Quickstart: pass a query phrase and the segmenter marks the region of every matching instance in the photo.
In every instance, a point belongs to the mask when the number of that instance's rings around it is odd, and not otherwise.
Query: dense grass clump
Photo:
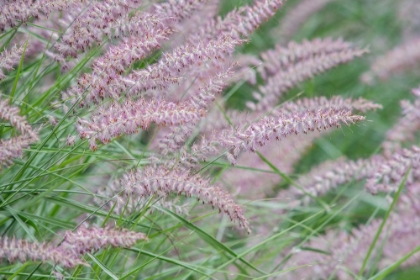
[[[413,279],[419,278],[420,248],[420,93],[418,71],[420,64],[420,4],[415,0],[342,0],[261,0],[245,1],[189,0],[148,1],[130,0],[54,0],[18,1],[0,0],[0,275],[8,279]]]

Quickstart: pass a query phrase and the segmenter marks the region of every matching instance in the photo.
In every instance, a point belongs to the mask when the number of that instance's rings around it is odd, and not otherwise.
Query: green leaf
[[[376,274],[376,275],[368,279],[371,280],[381,280],[383,279],[393,271],[398,268],[401,264],[407,260],[412,256],[417,253],[420,252],[420,246],[418,246],[415,248],[410,252],[405,255],[396,262],[385,269],[384,269]]]
[[[169,258],[159,255],[143,250],[135,248],[130,248],[132,249],[127,249],[134,252],[135,252],[164,261],[170,263],[174,264],[178,266],[183,267],[190,270],[198,273],[207,277],[209,278],[207,279],[216,279],[211,276],[207,274],[184,262],[177,260]]]
[[[247,265],[247,266],[260,273],[265,274],[265,273],[248,262],[232,250],[225,245],[214,238],[199,228],[194,225],[175,213],[167,209],[162,208],[155,206],[157,208],[161,211],[175,218],[183,223],[185,227],[186,227],[193,231],[200,236],[201,239],[213,247],[217,250],[225,253],[235,258],[235,260],[238,260]]]
[[[110,277],[115,280],[119,280],[119,277],[117,276],[108,268],[93,255],[89,253],[87,255],[91,258],[93,262],[99,266],[105,274],[106,274]]]

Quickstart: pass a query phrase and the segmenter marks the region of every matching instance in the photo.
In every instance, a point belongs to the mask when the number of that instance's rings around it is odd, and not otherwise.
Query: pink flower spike
[[[163,100],[150,100],[140,99],[135,101],[127,99],[123,104],[115,102],[106,108],[100,106],[97,112],[93,114],[90,120],[79,119],[77,128],[80,138],[89,138],[91,148],[96,150],[96,138],[104,144],[109,142],[114,138],[124,134],[135,134],[140,128],[145,130],[153,123],[162,126],[172,126],[192,122],[196,122],[205,114],[205,110],[196,108],[192,105],[188,103],[177,103],[167,102]]]
[[[21,0],[19,1],[10,1],[10,3],[2,3],[2,10],[0,14],[0,33],[4,31],[7,28],[14,27],[22,23],[27,22],[31,18],[40,18],[46,16],[54,11],[59,11],[67,9],[76,4],[85,0],[56,0],[34,1],[29,1]]]
[[[335,0],[302,0],[290,10],[286,14],[286,15],[279,25],[279,31],[275,33],[275,37],[279,37],[283,41],[287,42],[311,16],[316,13],[323,8],[330,2]]]
[[[250,6],[247,5],[242,7],[227,14],[223,19],[219,17],[216,19],[211,19],[187,40],[192,43],[206,40],[210,40],[222,36],[231,36],[236,39],[243,38],[248,38],[250,34],[254,31],[263,23],[273,16],[283,4],[284,0],[255,0],[254,5]]]
[[[81,226],[74,232],[69,230],[65,232],[64,242],[57,248],[65,252],[69,252],[75,255],[81,255],[101,249],[109,246],[116,247],[124,247],[128,248],[133,246],[138,240],[148,240],[145,234],[139,232],[135,232],[124,229],[116,229],[108,227],[103,228],[93,227],[88,228]]]
[[[266,84],[260,87],[259,90],[257,103],[251,107],[255,110],[260,112],[266,110],[278,102],[279,97],[287,91],[302,82],[339,65],[350,61],[365,54],[368,51],[365,49],[347,48],[343,50],[313,55],[306,58],[281,69],[273,75],[268,77]]]
[[[397,190],[399,185],[409,171],[406,183],[410,184],[420,178],[420,148],[413,145],[411,149],[403,149],[393,154],[391,158],[383,160],[374,173],[369,176],[366,185],[368,191],[374,194],[378,192],[393,192]]]
[[[250,151],[254,152],[264,145],[269,141],[273,139],[280,140],[292,134],[307,133],[324,130],[334,127],[338,127],[342,124],[350,125],[364,120],[365,117],[358,115],[353,115],[350,109],[329,107],[316,110],[293,113],[279,113],[275,116],[267,116],[250,124],[246,124],[241,128],[228,128],[213,134],[209,140],[203,138],[202,142],[193,146],[193,151],[190,157],[195,158],[205,159],[210,156],[213,156],[222,152],[215,147],[223,147],[227,149],[227,158],[231,164],[235,164],[235,160],[241,151]]]
[[[29,147],[29,145],[38,141],[38,136],[37,132],[33,130],[24,117],[19,115],[19,109],[16,107],[9,106],[7,100],[0,100],[0,118],[9,121],[12,126],[16,128],[20,135],[13,137],[9,139],[0,139],[0,167],[4,164],[11,164],[13,158],[18,158],[22,157],[23,149]]]
[[[174,194],[183,195],[187,197],[193,196],[207,204],[218,209],[229,216],[232,221],[238,222],[240,226],[246,229],[249,234],[250,230],[249,225],[244,215],[241,207],[235,203],[230,194],[218,186],[213,186],[209,180],[202,178],[199,174],[191,175],[188,169],[180,168],[167,169],[165,166],[149,166],[143,169],[139,169],[125,174],[119,181],[114,183],[111,188],[117,197],[115,202],[116,204],[115,209],[129,209],[135,208],[138,204],[139,199],[144,198],[149,198],[154,195],[165,197]]]
[[[55,246],[50,244],[34,242],[30,242],[25,240],[20,240],[13,238],[4,237],[0,237],[0,256],[6,259],[11,263],[18,261],[22,262],[31,261],[49,261],[54,264],[58,264],[68,268],[74,267],[78,265],[87,265],[80,257],[70,252],[61,250]]]
[[[16,45],[9,51],[6,50],[1,53],[0,54],[0,80],[1,80],[6,77],[2,71],[2,68],[9,70],[12,70],[14,65],[18,64],[24,50],[24,46],[17,47]]]
[[[379,78],[381,80],[386,80],[394,74],[409,69],[415,68],[420,61],[420,37],[416,37],[407,42],[396,47],[384,55],[379,57],[375,60],[371,66],[370,71],[366,72],[361,76],[361,80],[367,84],[371,84],[374,82],[375,78]]]

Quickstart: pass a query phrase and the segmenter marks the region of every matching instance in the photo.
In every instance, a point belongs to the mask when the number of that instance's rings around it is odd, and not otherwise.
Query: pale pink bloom
[[[156,63],[149,66],[145,69],[135,71],[126,77],[121,78],[118,84],[115,85],[115,89],[112,88],[111,91],[121,92],[122,91],[127,92],[128,95],[137,95],[148,90],[160,89],[164,89],[173,84],[178,84],[182,79],[182,74],[194,68],[200,68],[201,65],[211,61],[216,61],[220,59],[224,60],[226,56],[230,56],[234,52],[234,48],[243,41],[237,40],[230,37],[219,37],[219,38],[206,42],[194,44],[185,44],[173,50],[172,52],[163,54],[163,58]]]
[[[205,179],[197,174],[191,174],[187,169],[175,167],[167,168],[163,166],[148,166],[143,169],[138,169],[134,171],[124,174],[122,178],[110,186],[114,194],[114,200],[110,203],[115,204],[115,208],[130,211],[136,208],[143,203],[139,203],[139,199],[148,198],[155,196],[164,198],[172,194],[183,195],[189,197],[193,196],[204,203],[216,208],[220,211],[228,215],[232,221],[238,222],[240,226],[250,232],[249,226],[242,209],[239,205],[235,203],[229,193],[228,193],[218,186],[213,185],[209,179]]]
[[[25,117],[20,116],[20,109],[16,107],[10,106],[8,105],[9,101],[5,99],[1,100],[0,101],[0,119],[3,119],[9,121],[11,125],[17,129],[21,134],[27,134],[32,136],[35,138],[37,138],[35,133],[32,129],[30,125],[28,123]]]
[[[30,144],[38,141],[38,134],[32,128],[28,123],[25,117],[20,116],[19,108],[10,106],[9,107],[8,100],[0,100],[0,118],[9,122],[15,128],[16,128],[20,135],[7,139],[0,139],[0,165],[12,164],[12,158],[18,158],[22,157],[23,149],[28,148]]]
[[[221,146],[227,148],[226,156],[229,161],[234,164],[236,158],[242,150],[255,150],[257,146],[263,146],[271,136],[281,139],[292,133],[308,132],[308,130],[315,130],[314,124],[326,123],[322,118],[326,117],[329,113],[333,114],[341,112],[345,112],[349,113],[353,110],[365,112],[367,110],[374,110],[382,106],[361,98],[356,100],[334,97],[329,100],[323,97],[313,99],[304,99],[293,102],[284,103],[283,106],[271,112],[270,115],[262,119],[260,115],[255,112],[251,114],[238,113],[231,115],[228,112],[227,116],[231,123],[227,123],[223,114],[210,116],[211,123],[216,131],[210,132],[210,128],[202,127],[206,134],[213,134],[212,136],[203,138],[201,143],[193,145],[191,155],[184,158],[185,163],[194,163],[222,153]],[[248,131],[254,127],[256,123],[263,123],[268,120],[273,121],[277,119],[279,121],[280,129],[272,124],[267,124],[267,134],[262,136],[253,142],[250,147],[241,142],[245,141],[241,130],[245,130],[250,134],[255,133]],[[329,125],[324,125],[316,129],[332,127]],[[283,121],[284,126],[280,126]],[[258,128],[262,132],[263,128]],[[317,120],[318,116],[322,119]],[[311,121],[312,117],[316,118]],[[215,116],[218,116],[215,121]]]
[[[222,176],[222,180],[229,186],[233,193],[238,193],[238,196],[248,198],[254,200],[274,195],[274,186],[283,180],[281,176],[273,171],[269,165],[265,162],[256,153],[242,153],[236,161],[237,167],[227,169]],[[321,133],[312,133],[307,135],[292,135],[284,140],[280,143],[273,141],[262,147],[257,151],[261,154],[272,164],[282,172],[289,175],[293,170],[294,165],[300,159],[302,155],[311,145],[316,138],[321,136]]]
[[[131,247],[136,244],[138,240],[148,240],[145,234],[124,229],[116,229],[109,227],[102,228],[96,227],[86,227],[82,226],[73,231],[67,230],[64,235],[64,241],[59,245],[58,249],[62,250],[62,251],[71,253],[75,255],[81,255],[111,246],[114,247]]]
[[[214,76],[203,81],[199,81],[195,87],[191,85],[193,91],[186,101],[199,110],[207,109],[211,103],[213,103],[217,95],[221,94],[224,88],[225,88],[233,74],[229,69],[219,72]],[[171,127],[169,131],[165,131],[156,137],[156,141],[160,151],[164,155],[173,152],[178,152],[185,142],[190,136],[191,132],[194,130],[195,122],[190,122],[180,126]],[[214,119],[207,117],[212,123],[214,126]],[[193,90],[198,87],[197,91]]]
[[[413,39],[395,47],[395,48],[383,55],[375,59],[371,66],[370,71],[366,72],[361,76],[361,80],[366,83],[369,84],[373,82],[375,78],[379,78],[380,80],[384,80],[388,79],[391,75],[407,70],[411,69],[418,65],[420,61],[420,36]]]
[[[188,73],[189,70],[196,68],[196,72],[205,64],[211,61],[224,60],[233,53],[235,46],[242,42],[239,40],[235,40],[229,37],[223,37],[204,43],[194,45],[190,44],[186,44],[174,49],[170,52],[164,53],[162,58],[156,63],[150,65],[144,69],[134,71],[127,76],[120,76],[117,64],[110,68],[110,71],[100,75],[101,69],[93,74],[84,74],[78,81],[78,86],[74,87],[62,96],[64,100],[82,96],[87,91],[86,101],[82,101],[81,105],[89,106],[93,104],[98,104],[105,98],[110,97],[113,99],[118,99],[124,94],[131,96],[138,96],[149,91],[164,90],[173,85],[179,84],[184,78],[182,75]],[[106,56],[98,61],[97,67],[106,68],[107,63],[113,63]],[[157,42],[152,40],[151,44],[148,48],[154,46]],[[115,50],[118,52],[122,50]],[[116,73],[111,71],[117,71]],[[108,61],[102,60],[107,59]]]
[[[403,38],[406,39],[412,38],[420,34],[420,19],[418,15],[420,14],[420,3],[416,0],[402,0],[398,2],[398,11],[397,15],[398,17],[398,21],[402,23],[402,30]]]
[[[17,158],[22,158],[24,150],[25,149],[38,140],[38,138],[33,138],[32,136],[25,134],[17,136],[7,139],[0,139],[0,161],[1,165],[8,165],[12,164],[12,159]]]
[[[307,204],[312,201],[312,196],[321,196],[342,185],[368,178],[371,174],[375,172],[382,163],[384,158],[380,156],[374,156],[367,159],[360,159],[356,161],[348,160],[342,158],[335,160],[327,161],[315,167],[308,173],[300,176],[296,181],[296,185],[300,187],[292,186],[288,189],[279,192],[278,198],[293,207],[296,207],[303,204]]]
[[[308,98],[302,98],[295,101],[291,101],[283,103],[278,109],[273,110],[272,114],[275,115],[281,114],[286,115],[292,115],[297,113],[301,113],[306,111],[325,110],[332,108],[338,110],[350,110],[359,111],[364,113],[371,110],[382,109],[382,105],[378,104],[366,99],[362,98],[355,99],[349,98],[344,98],[340,96],[334,96],[329,99],[323,96],[318,97]]]
[[[393,127],[386,132],[386,137],[384,143],[383,142],[384,153],[386,156],[391,157],[393,153],[399,150],[403,144],[415,140],[415,136],[417,132],[420,128],[420,98],[419,100],[420,93],[420,89],[413,89],[413,94],[417,96],[413,103],[407,100],[403,100],[400,102],[402,110],[402,115],[394,125]]]
[[[2,68],[9,70],[12,70],[14,66],[18,64],[21,58],[22,54],[24,50],[24,46],[17,47],[16,45],[13,47],[8,51],[9,50],[4,50],[4,51],[0,53],[0,80],[4,78],[5,78],[5,76],[2,70]]]
[[[411,149],[402,149],[392,155],[392,157],[384,160],[378,164],[378,168],[369,177],[366,184],[366,189],[371,193],[396,191],[405,176],[407,175],[406,183],[411,184],[420,178],[420,148],[417,146],[412,146]]]
[[[364,49],[358,49],[350,48],[347,49],[329,53],[323,53],[311,56],[287,67],[271,76],[267,79],[266,84],[260,87],[258,92],[254,93],[254,98],[257,99],[256,104],[252,104],[248,101],[247,105],[253,110],[262,111],[272,107],[272,105],[277,103],[279,98],[286,92],[301,82],[302,82],[339,65],[350,61],[357,57],[361,56],[368,51]]]
[[[89,138],[90,148],[94,150],[97,148],[96,143],[96,139],[103,143],[108,143],[115,137],[125,134],[134,134],[140,129],[146,130],[150,124],[154,123],[160,126],[173,126],[193,122],[197,122],[206,112],[202,109],[198,109],[194,106],[188,103],[177,103],[167,102],[163,100],[150,100],[140,99],[135,101],[128,99],[122,104],[114,101],[110,106],[104,107],[99,107],[95,113],[88,119],[78,119],[77,130],[81,138]]]
[[[13,263],[19,261],[23,263],[27,261],[41,261],[45,262],[48,261],[54,264],[62,265],[67,268],[74,267],[78,265],[87,265],[79,256],[50,244],[34,242],[30,242],[25,240],[21,240],[14,238],[2,237],[0,240],[0,256],[8,260],[8,262]]]
[[[61,265],[66,268],[71,268],[80,265],[89,266],[86,262],[81,259],[81,255],[101,249],[109,246],[116,247],[131,247],[139,240],[147,240],[146,234],[130,231],[123,229],[115,229],[108,227],[103,228],[93,227],[88,228],[83,226],[74,231],[67,230],[64,234],[64,240],[59,246],[52,243],[45,243],[31,242],[24,240],[19,240],[15,238],[10,239],[9,237],[0,238],[0,256],[7,259],[11,263],[18,261],[22,262],[31,261],[48,261],[56,265]]]
[[[219,10],[220,0],[210,0],[202,1],[189,1],[191,6],[191,3],[197,3],[202,2],[201,6],[197,7],[195,13],[193,13],[187,18],[183,20],[178,22],[174,22],[173,27],[178,32],[173,35],[171,39],[171,47],[173,48],[180,45],[185,43],[188,41],[189,35],[193,34],[198,30],[204,27],[207,22],[218,16]],[[173,1],[176,2],[183,2],[181,1]]]
[[[275,30],[274,37],[278,37],[281,41],[286,42],[298,31],[305,22],[307,22],[311,15],[316,14],[320,10],[324,8],[328,4],[334,0],[302,0],[296,5],[286,13],[285,17],[280,21],[279,26],[279,31]]]
[[[0,32],[4,31],[7,28],[14,27],[18,25],[27,21],[32,18],[38,18],[46,16],[54,11],[59,11],[69,9],[73,5],[84,1],[82,0],[52,0],[38,1],[16,0],[9,3],[3,3],[0,15]]]
[[[140,40],[138,36],[127,37],[123,39],[120,43],[115,46],[111,46],[104,55],[94,60],[92,68],[92,73],[87,73],[78,78],[77,84],[72,87],[62,94],[62,99],[73,103],[87,92],[87,97],[80,102],[80,106],[88,106],[99,103],[106,97],[111,97],[115,99],[119,98],[119,92],[114,92],[110,91],[110,87],[114,86],[121,78],[121,74],[134,62],[142,59],[148,56],[154,50],[159,48],[161,42],[167,39],[167,37],[172,31],[168,29],[159,29],[155,28],[149,32],[144,34]]]
[[[71,56],[76,57],[79,50],[84,51],[90,48],[95,44],[100,43],[105,34],[109,37],[113,36],[118,37],[119,34],[126,31],[127,25],[131,25],[129,13],[132,9],[137,7],[140,1],[133,0],[129,1],[125,0],[107,0],[105,1],[94,1],[90,3],[85,7],[80,5],[78,8],[73,8],[67,16],[69,19],[69,24],[66,24],[67,28],[63,34],[61,42],[57,43],[55,47],[59,52],[65,56]],[[129,34],[130,28],[127,32]]]
[[[154,4],[151,9],[151,13],[152,13],[162,18],[168,19],[169,21],[178,22],[182,20],[191,16],[193,12],[198,10],[209,0],[169,0],[165,2],[158,4]]]
[[[122,22],[119,26],[111,28],[113,32],[113,36],[123,36],[122,40],[116,46],[111,46],[105,54],[94,61],[93,66],[93,70],[91,74],[85,74],[78,80],[78,84],[69,89],[63,95],[63,100],[74,102],[86,92],[88,97],[80,102],[80,106],[89,106],[93,103],[98,104],[106,97],[110,97],[117,99],[120,97],[124,78],[121,75],[126,71],[124,70],[135,61],[140,60],[151,54],[152,51],[161,47],[161,43],[168,40],[170,35],[174,32],[173,26],[187,17],[195,10],[202,6],[202,1],[171,1],[168,3],[156,4],[151,7],[150,12],[136,11],[135,15],[131,17],[129,23]],[[169,77],[165,80],[170,83],[177,80]],[[107,35],[111,37],[111,34],[107,30]],[[181,50],[181,54],[186,50]],[[155,79],[151,76],[151,80]]]
[[[217,147],[222,147],[227,150],[226,157],[230,163],[235,164],[235,159],[241,151],[255,151],[266,144],[269,140],[274,139],[280,140],[291,134],[308,133],[316,130],[319,131],[333,127],[337,127],[342,124],[350,125],[364,120],[364,117],[357,115],[353,115],[351,110],[345,109],[340,109],[331,108],[302,112],[292,115],[279,114],[276,116],[268,116],[252,123],[238,128],[231,128],[225,129],[213,134],[210,139],[204,139],[198,144],[193,146],[191,157],[202,160],[214,155],[215,150],[221,152]]]
[[[58,122],[57,121],[57,120],[54,116],[50,115],[48,116],[48,120],[51,126],[56,126]]]
[[[76,136],[71,136],[69,135],[66,140],[66,145],[69,146],[74,146],[76,140]]]
[[[178,126],[171,127],[166,130],[162,129],[158,132],[157,139],[157,147],[161,155],[165,156],[173,152],[177,152],[184,146],[186,141],[190,136],[193,131],[196,124],[191,122],[190,124],[186,124]]]
[[[243,6],[230,12],[223,19],[219,17],[209,20],[205,25],[201,26],[197,32],[193,34],[191,34],[188,40],[190,42],[199,42],[204,40],[208,41],[218,37],[231,36],[236,39],[242,38],[246,38],[263,23],[273,16],[282,5],[284,1],[282,0],[256,0],[252,6]]]
[[[290,42],[285,46],[277,44],[274,48],[260,54],[261,62],[257,68],[263,79],[266,79],[270,76],[272,76],[290,66],[292,66],[300,61],[310,59],[314,56],[319,55],[325,55],[345,51],[354,48],[351,43],[342,40],[341,38],[336,40],[329,38],[321,39],[323,38],[317,38],[311,41],[307,40],[303,40],[302,43]]]
[[[192,91],[189,95],[188,101],[198,108],[203,109],[207,109],[223,91],[230,81],[234,73],[231,71],[231,67],[228,68],[214,74],[214,75],[209,77],[200,83],[197,83],[197,91]]]
[[[285,269],[292,269],[286,274],[281,276],[285,279],[326,279],[333,276],[341,280],[349,280],[354,279],[354,275],[357,275],[362,266],[365,257],[377,231],[382,221],[378,218],[367,225],[362,225],[358,228],[354,228],[350,233],[340,230],[327,230],[326,234],[316,237],[302,246],[319,251],[296,249],[291,249],[291,256],[286,265]],[[382,232],[371,257],[370,262],[379,261],[378,268],[380,270],[384,269],[391,265],[420,245],[418,237],[420,229],[420,218],[417,213],[412,211],[401,213],[392,213],[389,218]],[[417,264],[420,259],[420,254],[417,253],[401,265],[404,267]]]

